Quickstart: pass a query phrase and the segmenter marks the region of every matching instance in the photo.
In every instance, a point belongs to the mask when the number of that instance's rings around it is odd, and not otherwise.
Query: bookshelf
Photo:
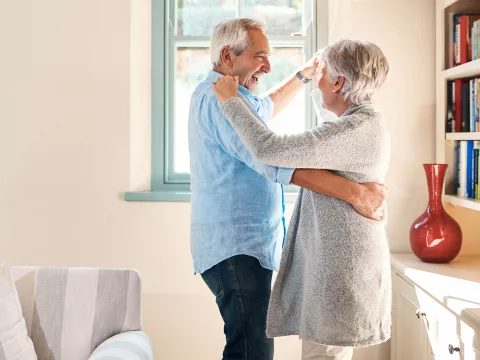
[[[480,0],[436,0],[436,162],[441,163],[446,163],[449,165],[445,179],[444,202],[448,203],[452,205],[478,211],[480,211],[480,201],[457,196],[454,183],[455,147],[455,142],[462,140],[480,140],[480,132],[462,133],[446,133],[445,128],[447,105],[447,81],[461,79],[476,77],[480,77],[480,60],[474,60],[458,66],[453,66],[453,48],[451,40],[453,36],[453,15],[457,13],[466,14],[480,13]]]
[[[478,75],[479,70],[480,66],[480,58],[479,60],[475,60],[462,65],[457,66],[446,70],[442,71],[442,76],[444,80],[453,80],[463,78],[467,78],[472,77]]]
[[[480,140],[480,132],[472,132],[468,133],[447,133],[445,137],[445,139],[450,141],[459,140]]]

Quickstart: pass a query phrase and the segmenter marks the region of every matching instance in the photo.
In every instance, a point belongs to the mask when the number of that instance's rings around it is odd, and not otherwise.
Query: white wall
[[[158,358],[179,360],[188,359],[209,360],[219,357],[223,342],[221,322],[213,299],[199,277],[193,275],[189,247],[189,224],[190,208],[188,203],[127,203],[122,200],[122,192],[144,187],[148,182],[150,136],[149,59],[150,4],[148,0],[45,0],[0,1],[0,42],[2,46],[0,60],[0,162],[2,166],[0,181],[0,257],[14,264],[119,267],[135,267],[144,274],[144,324],[156,347]],[[393,139],[393,158],[388,180],[390,192],[389,232],[392,249],[408,250],[408,226],[426,205],[427,196],[421,162],[433,161],[434,153],[434,72],[433,0],[346,0],[330,1],[331,19],[330,40],[343,37],[369,39],[380,45],[390,59],[391,74],[377,101],[389,121]],[[298,359],[299,341],[291,337],[277,341],[277,360]],[[384,360],[386,349],[371,349],[366,358]]]
[[[426,206],[428,197],[422,163],[434,161],[435,107],[435,66],[434,0],[404,0],[400,1],[388,0],[330,0],[330,41],[346,38],[352,38],[371,41],[380,46],[389,60],[390,70],[387,80],[377,97],[377,105],[383,112],[388,122],[392,139],[392,153],[391,164],[387,179],[387,185],[389,190],[388,215],[389,240],[392,250],[401,251],[409,250],[408,237],[408,230],[415,217],[421,214]]]

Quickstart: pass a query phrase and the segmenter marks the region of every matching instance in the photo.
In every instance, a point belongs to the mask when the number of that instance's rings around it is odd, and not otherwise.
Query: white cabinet
[[[425,326],[425,315],[421,311],[415,288],[394,272],[393,275],[392,322],[393,320],[392,333],[392,360],[428,360],[432,359],[429,343],[427,330]]]
[[[394,271],[392,275],[393,284],[392,319],[393,323],[392,330],[392,347],[391,360],[480,360],[479,342],[480,332],[476,331],[461,315],[453,312],[440,302],[428,294],[411,281],[406,279],[400,274]]]

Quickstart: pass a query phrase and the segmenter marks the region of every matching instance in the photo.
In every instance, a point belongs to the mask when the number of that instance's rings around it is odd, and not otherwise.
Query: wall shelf
[[[453,67],[449,69],[442,71],[442,75],[443,79],[448,80],[452,80],[480,76],[480,59],[472,61],[467,63]]]
[[[480,132],[465,132],[463,133],[446,133],[446,135],[445,139],[448,140],[480,140]]]
[[[461,197],[454,195],[444,195],[443,199],[445,200],[443,201],[454,206],[457,206],[466,208],[477,211],[480,211],[480,200],[469,199]]]

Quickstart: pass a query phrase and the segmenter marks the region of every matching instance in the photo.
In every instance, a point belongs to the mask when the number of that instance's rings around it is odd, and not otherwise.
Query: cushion
[[[4,263],[0,265],[0,360],[37,360],[33,344],[28,335],[26,324],[22,312],[21,306],[15,286],[10,271],[10,267]]]

